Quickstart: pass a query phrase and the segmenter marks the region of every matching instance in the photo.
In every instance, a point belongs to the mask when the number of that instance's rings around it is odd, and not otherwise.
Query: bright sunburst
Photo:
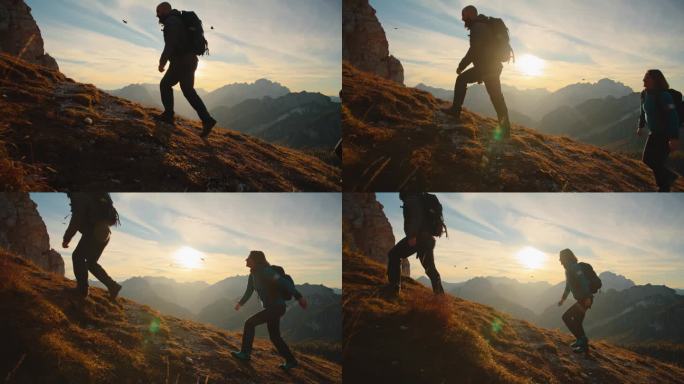
[[[203,253],[197,250],[187,246],[184,246],[176,251],[173,255],[174,259],[179,266],[183,268],[190,269],[196,269],[201,268],[203,261],[204,257]]]
[[[516,59],[516,67],[520,72],[526,76],[534,77],[542,75],[545,67],[547,63],[542,59],[533,55],[525,54],[520,57]]]
[[[546,259],[546,255],[542,252],[535,248],[528,246],[519,251],[516,255],[518,260],[525,268],[530,269],[537,269],[541,267],[544,263]]]

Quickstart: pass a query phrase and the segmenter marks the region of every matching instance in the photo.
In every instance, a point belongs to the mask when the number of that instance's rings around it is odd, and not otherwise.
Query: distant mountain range
[[[261,309],[261,305],[256,293],[240,311],[234,311],[234,306],[244,292],[247,284],[247,275],[236,275],[210,285],[204,282],[181,283],[165,277],[134,277],[121,282],[122,287],[121,296],[149,306],[164,314],[215,325],[228,330],[241,330],[246,319]],[[298,306],[296,300],[288,301],[288,312],[282,319],[283,334],[293,341],[316,341],[337,342],[341,340],[342,319],[341,314],[341,294],[330,288],[320,285],[303,284],[296,287],[306,297],[309,303],[307,310],[291,309]],[[256,334],[267,338],[267,330],[263,327]],[[93,281],[91,285],[104,288],[101,283]]]
[[[226,85],[211,92],[197,90],[210,112],[218,121],[219,126],[243,132],[260,138],[266,141],[298,149],[331,150],[341,137],[341,124],[340,120],[341,108],[339,97],[331,97],[316,93],[303,92],[293,93],[286,87],[266,79],[260,79],[252,83],[238,83]],[[108,92],[113,95],[131,100],[152,107],[162,108],[158,84],[135,84]],[[197,115],[180,91],[174,90],[175,113],[191,119],[197,119]]]
[[[220,107],[211,111],[212,115],[219,121],[219,125],[226,127],[261,138],[267,141],[299,149],[308,149],[323,148],[332,149],[341,137],[341,104],[332,101],[328,96],[317,93],[300,92],[287,94],[277,98],[266,97],[259,99],[249,99],[231,107]]]
[[[587,314],[585,328],[589,337],[608,339],[614,342],[629,344],[666,341],[678,343],[684,342],[684,327],[680,321],[684,316],[684,291],[672,289],[664,286],[644,285],[637,286],[633,281],[621,275],[606,271],[599,274],[603,284],[601,291],[596,295],[593,307]],[[498,310],[529,321],[543,327],[565,329],[561,316],[574,301],[571,296],[561,308],[556,305],[564,290],[564,282],[554,285],[544,282],[522,283],[510,278],[492,277],[476,277],[465,282],[457,283],[444,283],[445,290],[456,296],[490,306]],[[416,280],[429,287],[429,280],[423,276]]]
[[[291,93],[288,88],[278,83],[265,79],[260,79],[252,83],[239,83],[229,84],[210,92],[201,89],[197,89],[198,94],[200,95],[209,111],[219,107],[230,107],[249,99],[260,99],[264,97],[276,98]],[[120,89],[106,91],[113,95],[137,102],[145,106],[163,109],[158,84],[132,84]],[[197,114],[179,90],[174,87],[174,109],[177,114],[190,119],[197,119]]]
[[[600,99],[610,96],[617,98],[633,93],[632,89],[619,82],[608,79],[602,79],[595,83],[578,83],[569,85],[553,92],[543,89],[520,90],[512,86],[502,85],[502,89],[506,100],[512,122],[530,127],[537,127],[546,115],[562,107],[575,106],[591,99]],[[464,107],[477,113],[492,117],[496,115],[489,97],[483,85],[475,85],[468,88]],[[441,99],[449,101],[453,100],[453,90],[436,88],[420,83],[415,88],[426,91]]]

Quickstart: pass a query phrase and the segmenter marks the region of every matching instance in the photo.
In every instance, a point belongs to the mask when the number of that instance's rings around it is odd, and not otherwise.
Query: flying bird
[[[128,24],[127,20],[123,19],[122,21],[124,24]]]
[[[212,29],[210,30],[214,30],[214,26],[209,27]]]

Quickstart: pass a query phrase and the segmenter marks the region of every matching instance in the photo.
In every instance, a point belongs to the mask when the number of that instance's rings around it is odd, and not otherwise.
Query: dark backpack
[[[103,194],[98,194],[93,196],[92,203],[91,216],[90,218],[93,223],[104,222],[108,225],[111,226],[120,224],[118,212],[113,205],[111,198],[108,193]]]
[[[595,272],[590,264],[582,262],[578,263],[578,264],[582,271],[584,276],[588,279],[589,285],[589,289],[592,294],[595,294],[602,286],[602,282]]]
[[[181,11],[181,17],[186,28],[187,29],[189,45],[189,51],[196,55],[201,56],[205,54],[209,54],[208,43],[204,36],[202,22],[198,17],[195,12],[189,11]]]
[[[431,235],[439,237],[443,234],[449,235],[443,217],[443,208],[435,194],[425,193],[422,196],[422,203],[427,224],[426,227]]]
[[[676,90],[672,89],[668,89],[667,91],[671,96],[679,119],[680,125],[684,125],[684,106],[682,93]],[[658,113],[658,119],[660,124],[663,124],[667,119],[667,111],[659,97],[656,96],[656,106]],[[646,91],[641,91],[641,104],[643,105],[645,98]],[[679,134],[679,126],[677,132],[675,138],[678,138]],[[662,128],[665,129],[664,125]]]
[[[513,50],[510,44],[509,30],[502,19],[493,17],[486,17],[485,22],[489,27],[492,33],[493,39],[491,48],[494,53],[494,58],[502,62],[510,62],[512,58],[515,63],[515,58]]]
[[[286,279],[294,287],[294,282],[291,276],[285,273],[284,268],[280,266],[275,265],[271,265],[271,268],[282,278]],[[281,288],[282,287],[278,286],[278,292],[283,299],[287,301],[292,299],[292,295],[289,290]]]

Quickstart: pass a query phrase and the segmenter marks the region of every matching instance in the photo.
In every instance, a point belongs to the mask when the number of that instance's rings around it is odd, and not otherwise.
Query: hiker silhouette
[[[186,24],[186,18],[200,24],[192,28],[201,30],[201,23],[193,12],[181,12],[172,8],[168,2],[163,2],[157,6],[156,12],[160,23],[164,26],[163,30],[165,45],[159,61],[158,72],[164,72],[166,64],[170,61],[170,65],[160,83],[160,90],[164,113],[154,116],[156,120],[174,124],[174,105],[173,86],[179,83],[184,96],[197,113],[203,124],[203,130],[200,135],[206,138],[217,123],[209,113],[205,105],[194,88],[195,74],[198,64],[197,54],[204,54],[206,47],[206,41],[203,37],[191,36],[189,28]],[[200,47],[193,47],[199,40]]]
[[[484,83],[498,117],[499,124],[495,132],[495,139],[510,138],[510,122],[507,108],[501,88],[500,76],[503,68],[502,61],[509,61],[513,53],[509,43],[507,30],[502,20],[479,14],[475,6],[469,5],[462,9],[462,20],[470,31],[470,48],[459,64],[457,71],[458,76],[455,83],[453,101],[451,106],[442,110],[459,121],[463,104],[465,99],[468,83]],[[472,63],[472,68],[465,70]]]
[[[570,345],[576,353],[587,353],[589,348],[589,343],[583,327],[583,321],[587,310],[590,309],[593,303],[593,294],[600,288],[601,284],[600,280],[589,264],[585,263],[580,263],[574,254],[570,249],[563,249],[559,255],[559,259],[565,270],[566,282],[565,289],[561,299],[557,304],[561,307],[571,291],[573,296],[577,301],[562,315],[562,319],[572,334],[576,337],[576,341]]]
[[[110,299],[115,300],[122,287],[112,279],[98,262],[105,248],[109,242],[111,233],[109,226],[119,224],[118,214],[108,193],[67,193],[71,206],[71,219],[63,237],[62,248],[68,248],[71,240],[77,232],[81,232],[82,235],[72,255],[74,273],[77,283],[75,293],[85,299],[88,295],[88,271],[108,288]]]
[[[664,75],[660,70],[654,69],[647,71],[643,79],[644,89],[641,93],[640,115],[637,132],[640,137],[643,133],[643,128],[647,126],[650,132],[643,152],[642,161],[652,169],[659,192],[669,192],[678,175],[666,167],[666,162],[671,151],[677,150],[679,146],[679,132],[680,124],[684,124],[684,107],[682,103],[682,93],[671,89]]]
[[[395,296],[401,292],[400,271],[401,260],[416,253],[431,283],[434,294],[444,294],[440,275],[436,268],[434,261],[434,248],[436,244],[435,235],[441,235],[441,231],[445,228],[441,216],[441,204],[438,210],[439,221],[436,217],[429,217],[436,212],[430,212],[427,205],[431,201],[439,203],[435,196],[427,193],[410,193],[400,192],[400,198],[403,203],[404,229],[406,237],[401,240],[389,251],[387,271],[389,294]]]
[[[286,362],[279,367],[287,371],[297,366],[298,362],[281,336],[280,331],[280,318],[286,313],[286,301],[293,296],[305,310],[308,304],[305,298],[297,291],[291,278],[285,274],[282,267],[270,265],[262,251],[251,251],[246,260],[246,265],[250,270],[247,287],[243,296],[235,306],[237,312],[250,298],[255,290],[262,303],[264,309],[245,321],[241,350],[232,352],[233,357],[248,362],[251,358],[251,352],[256,326],[266,323],[271,341]]]

